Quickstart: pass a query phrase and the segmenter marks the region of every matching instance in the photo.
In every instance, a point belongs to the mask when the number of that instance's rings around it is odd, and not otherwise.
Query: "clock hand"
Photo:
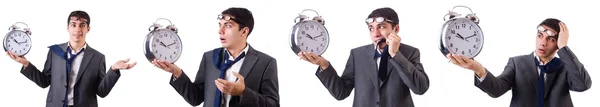
[[[13,39],[13,41],[20,45],[20,42],[16,41],[16,39]]]
[[[18,42],[19,44],[22,43],[26,43],[28,41],[26,40],[23,42]]]
[[[317,38],[323,36],[323,34],[320,35],[313,38]]]
[[[307,36],[305,37],[307,37],[314,40],[314,39],[310,34],[306,34]]]
[[[176,42],[175,42],[173,43],[172,43],[166,46],[170,46],[176,44]]]
[[[464,40],[464,37],[458,33],[455,33],[458,35],[455,37],[458,37]]]
[[[160,44],[165,47],[169,49],[171,49],[167,46],[161,41]]]
[[[476,34],[474,34],[470,36],[465,38],[466,39],[476,36]]]

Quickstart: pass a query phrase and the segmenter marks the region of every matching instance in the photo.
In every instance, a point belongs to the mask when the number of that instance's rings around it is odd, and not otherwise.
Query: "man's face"
[[[538,32],[536,38],[536,54],[541,57],[544,58],[546,58],[553,57],[556,52],[558,48],[557,43],[558,36],[557,31],[556,31],[545,25],[542,25],[538,27]]]
[[[87,19],[75,17],[71,17],[69,21],[68,27],[68,31],[70,35],[70,41],[79,42],[83,41],[84,42],[85,42],[85,38],[87,33],[89,32],[90,28],[86,22],[87,22]]]
[[[384,20],[386,19],[381,19],[378,21],[377,22],[377,18],[373,19],[371,19],[376,21],[372,21],[368,19],[367,18],[368,28],[370,32],[370,36],[373,42],[377,42],[380,40],[385,38],[385,36],[389,36],[392,33],[397,33],[398,25],[394,26],[391,25],[390,21]]]
[[[222,45],[224,48],[228,48],[236,44],[244,43],[248,33],[248,28],[246,27],[240,30],[239,27],[240,26],[237,22],[233,21],[235,20],[235,17],[225,14],[223,15],[219,15],[219,21],[220,19],[219,26],[219,35]]]

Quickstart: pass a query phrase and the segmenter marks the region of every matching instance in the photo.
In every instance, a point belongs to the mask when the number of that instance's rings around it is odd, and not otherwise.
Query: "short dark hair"
[[[546,19],[539,24],[538,26],[544,25],[547,26],[552,29],[556,31],[557,36],[558,38],[558,34],[560,33],[560,27],[559,23],[563,21],[560,21],[560,20],[553,18],[548,18]]]
[[[372,11],[367,18],[384,17],[385,19],[393,21],[391,24],[393,26],[397,25],[399,22],[398,14],[392,9],[388,7],[382,7],[384,8],[379,8]]]
[[[239,7],[231,7],[221,12],[221,14],[226,14],[230,15],[234,17],[234,21],[239,24],[239,30],[241,30],[245,27],[248,27],[249,29],[248,36],[249,36],[253,29],[254,23],[254,21],[252,13],[248,9]]]
[[[69,15],[67,22],[67,24],[69,24],[71,19],[71,17],[80,18],[86,19],[86,23],[89,27],[90,23],[90,18],[87,12],[80,10],[75,10],[77,11],[72,11]]]

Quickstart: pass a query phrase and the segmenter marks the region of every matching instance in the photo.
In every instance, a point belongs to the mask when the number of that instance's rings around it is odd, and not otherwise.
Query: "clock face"
[[[305,22],[301,22],[302,24],[298,27],[296,32],[295,33],[295,42],[298,48],[303,51],[306,52],[311,52],[315,54],[320,55],[324,53],[328,46],[329,40],[329,36],[327,31],[325,27],[319,23],[315,21],[307,21]]]
[[[469,58],[472,58],[478,55],[482,48],[483,44],[483,34],[480,28],[477,24],[470,20],[464,18],[460,18],[448,23],[448,25],[445,30],[445,34],[442,39],[444,39],[444,44],[447,50],[451,53],[457,54],[461,54]]]
[[[25,32],[19,31],[12,31],[8,33],[4,39],[3,44],[4,42],[4,49],[7,51],[9,51],[18,56],[21,56],[27,54],[31,48],[31,38]]]
[[[165,61],[173,63],[173,62],[177,61],[181,54],[182,50],[182,45],[181,40],[178,35],[174,32],[170,30],[166,29],[162,29],[152,32],[151,34],[148,43],[149,41],[148,47],[149,45],[149,51],[153,54],[156,59],[161,60],[165,60]]]

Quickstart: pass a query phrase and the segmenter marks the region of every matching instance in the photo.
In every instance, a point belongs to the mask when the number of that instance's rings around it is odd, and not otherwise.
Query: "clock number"
[[[179,46],[175,46],[175,49],[179,49]]]
[[[302,40],[302,36],[301,36],[296,37],[300,40],[301,38]]]
[[[156,44],[151,45],[154,47],[156,47]]]
[[[451,38],[451,36],[447,36],[447,39],[450,40]]]
[[[306,25],[305,30],[309,30],[308,25],[307,27]]]
[[[321,45],[320,43],[320,46],[324,46],[323,42]]]
[[[479,32],[476,30],[473,32],[476,34]]]
[[[455,30],[451,30],[451,34],[456,34],[456,31]]]
[[[13,39],[12,35],[11,37],[10,35],[9,39]]]
[[[154,42],[160,42],[158,38],[154,40],[156,41]]]
[[[472,25],[470,25],[469,28],[470,31],[472,29]]]
[[[473,45],[473,48],[477,49],[479,48],[475,45]]]
[[[308,47],[305,47],[305,50],[308,50]]]
[[[479,42],[479,38],[475,38],[476,40],[474,41]]]
[[[464,28],[466,28],[466,24],[463,23],[462,26]]]
[[[305,31],[301,31],[301,34],[306,34],[306,32]]]
[[[451,44],[448,46],[453,47],[453,43],[449,43]]]
[[[469,49],[468,52],[471,53],[472,53],[471,49]]]
[[[304,43],[301,43],[300,46],[304,46]]]
[[[167,37],[169,35],[165,33],[164,35],[163,33],[163,37]]]
[[[6,42],[10,42],[9,38],[8,40],[7,38]]]
[[[458,48],[455,48],[455,52],[459,51],[458,50]]]
[[[322,41],[325,41],[325,38],[322,38]]]
[[[463,50],[462,52],[463,56],[465,53]]]
[[[310,25],[310,28],[313,29],[314,29],[314,25]]]
[[[177,54],[176,50],[173,54]]]
[[[314,52],[313,48],[312,50],[311,48],[311,52]]]

